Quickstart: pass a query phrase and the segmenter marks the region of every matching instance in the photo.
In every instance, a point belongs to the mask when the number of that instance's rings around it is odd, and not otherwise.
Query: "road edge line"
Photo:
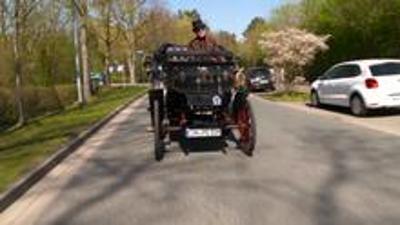
[[[136,96],[119,106],[99,121],[82,132],[78,136],[61,148],[54,153],[46,160],[40,164],[33,170],[24,176],[15,183],[2,194],[0,194],[0,214],[3,212],[26,193],[32,187],[43,178],[66,158],[73,153],[81,146],[91,137],[99,131],[103,127],[114,118],[124,110],[133,104],[139,102],[144,101],[147,93],[147,90],[136,95]]]

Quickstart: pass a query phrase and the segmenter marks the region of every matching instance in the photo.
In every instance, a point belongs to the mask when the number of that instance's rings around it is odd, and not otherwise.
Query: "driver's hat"
[[[192,22],[193,29],[193,32],[197,32],[201,30],[203,30],[207,28],[207,25],[200,19],[198,19]]]

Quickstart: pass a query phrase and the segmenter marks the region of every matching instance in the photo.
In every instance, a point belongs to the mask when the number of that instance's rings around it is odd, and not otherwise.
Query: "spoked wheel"
[[[246,101],[246,103],[241,107],[240,108],[237,113],[237,122],[238,128],[240,135],[239,143],[239,147],[246,155],[251,156],[253,155],[254,147],[255,149],[256,139],[256,127],[254,114],[251,107],[250,103]]]
[[[157,161],[161,161],[164,157],[165,151],[165,145],[163,139],[163,134],[162,123],[160,113],[160,104],[158,100],[154,100],[154,114],[153,112],[154,119],[154,142],[155,158]]]

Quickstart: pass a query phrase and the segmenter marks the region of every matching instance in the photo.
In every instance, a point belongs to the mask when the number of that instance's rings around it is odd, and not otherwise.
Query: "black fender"
[[[240,109],[248,104],[248,100],[247,100],[249,95],[249,91],[248,90],[244,88],[240,88],[236,93],[234,97],[234,99],[232,105],[232,113],[234,118],[236,118],[237,113],[239,110]]]

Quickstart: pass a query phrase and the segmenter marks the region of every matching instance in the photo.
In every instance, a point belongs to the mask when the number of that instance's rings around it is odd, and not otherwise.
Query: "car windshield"
[[[264,78],[268,78],[270,76],[270,72],[268,70],[264,69],[256,69],[258,70],[253,70],[249,72],[250,77],[253,78],[261,77]]]
[[[400,62],[398,63],[394,62],[390,62],[388,63],[379,64],[371,66],[370,65],[371,74],[372,72],[373,76],[387,76],[396,75],[400,75]]]

